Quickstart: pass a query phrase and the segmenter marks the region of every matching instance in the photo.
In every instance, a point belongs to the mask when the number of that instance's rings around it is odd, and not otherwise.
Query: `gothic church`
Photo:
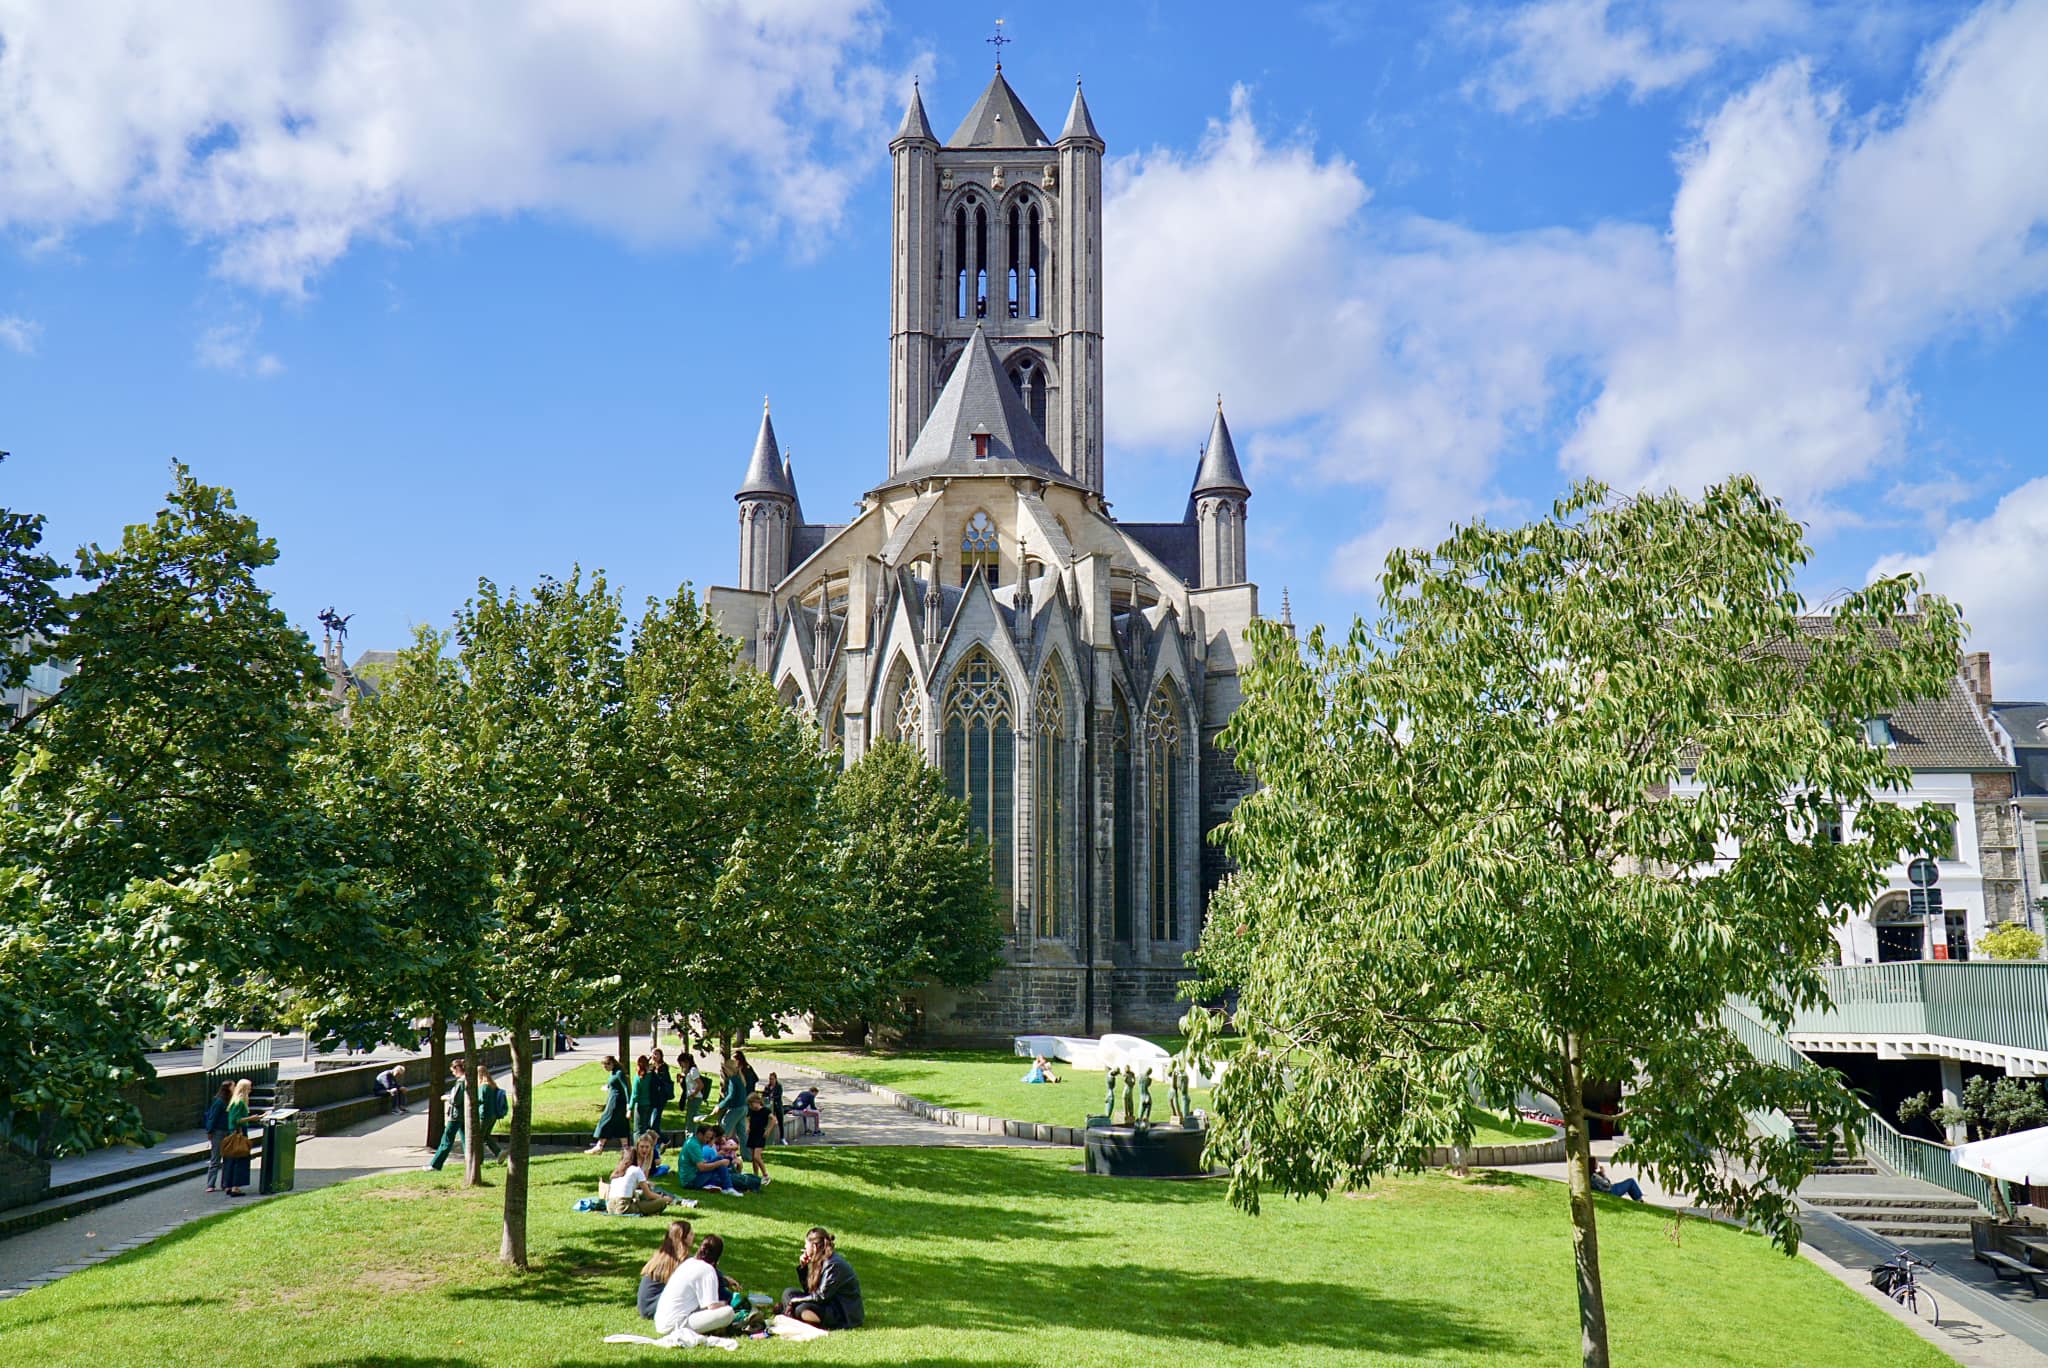
[[[1215,739],[1238,702],[1243,629],[1258,611],[1246,564],[1247,486],[1219,402],[1181,519],[1146,523],[1116,519],[1103,493],[1102,170],[1104,147],[1078,85],[1060,135],[1049,139],[1002,75],[1001,66],[951,138],[941,144],[915,91],[890,149],[893,164],[891,357],[887,469],[847,524],[809,523],[767,411],[739,493],[739,584],[709,593],[721,626],[851,763],[873,739],[904,740],[942,770],[990,846],[1007,932],[1007,966],[978,991],[929,994],[922,1026],[930,1038],[982,1039],[1028,1030],[1083,1033],[1170,1030],[1183,1008],[1174,997],[1223,859],[1203,838],[1229,812],[1244,784]]]

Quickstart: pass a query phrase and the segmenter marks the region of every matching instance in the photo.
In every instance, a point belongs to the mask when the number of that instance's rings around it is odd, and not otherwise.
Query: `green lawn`
[[[1500,1174],[1465,1183],[1439,1174],[1385,1182],[1354,1200],[1272,1203],[1255,1219],[1228,1209],[1220,1184],[1123,1182],[1071,1173],[1069,1151],[815,1148],[776,1151],[776,1184],[743,1200],[706,1197],[693,1222],[728,1239],[727,1269],[751,1287],[779,1291],[810,1223],[831,1227],[864,1281],[869,1328],[811,1344],[743,1344],[740,1359],[884,1365],[1105,1365],[1138,1363],[1555,1365],[1576,1361],[1577,1330],[1564,1191],[1551,1182]],[[281,1365],[605,1365],[655,1362],[643,1348],[602,1344],[603,1334],[642,1329],[631,1307],[636,1268],[659,1237],[660,1221],[573,1214],[571,1203],[593,1187],[598,1161],[572,1155],[539,1160],[533,1193],[533,1274],[518,1277],[495,1265],[498,1190],[463,1191],[447,1174],[371,1178],[227,1212],[0,1306],[0,1358],[41,1368],[213,1364],[247,1357]],[[1784,1259],[1759,1238],[1692,1221],[1674,1241],[1662,1212],[1600,1198],[1601,1240],[1617,1364],[1937,1366],[1950,1362],[1807,1262]]]

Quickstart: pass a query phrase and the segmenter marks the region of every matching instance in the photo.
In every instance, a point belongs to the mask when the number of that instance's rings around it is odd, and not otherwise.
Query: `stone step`
[[[1981,1208],[1973,1201],[1959,1195],[1897,1193],[1866,1193],[1828,1192],[1815,1194],[1802,1194],[1810,1204],[1832,1210],[1850,1209],[1863,1210],[1919,1210],[1980,1214]]]
[[[1952,1227],[1960,1225],[1967,1232],[1969,1213],[1946,1210],[1919,1211],[1893,1208],[1879,1209],[1829,1207],[1824,1209],[1831,1214],[1860,1225],[1895,1227],[1923,1230],[1933,1227]]]
[[[1913,1239],[1944,1239],[1967,1240],[1972,1236],[1968,1223],[1929,1224],[1909,1225],[1899,1223],[1879,1222],[1861,1226],[1875,1234],[1900,1240]]]

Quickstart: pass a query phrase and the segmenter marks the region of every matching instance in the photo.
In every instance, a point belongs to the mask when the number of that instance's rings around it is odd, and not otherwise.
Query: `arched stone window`
[[[1151,891],[1151,940],[1177,942],[1181,930],[1178,913],[1179,865],[1178,837],[1183,800],[1180,791],[1180,762],[1183,751],[1180,712],[1171,684],[1163,684],[1154,697],[1145,717],[1145,737],[1150,785]]]
[[[1063,678],[1058,661],[1049,662],[1041,678],[1034,707],[1034,768],[1033,847],[1035,854],[1035,900],[1038,936],[1058,939],[1066,934],[1073,867],[1070,832],[1073,824],[1066,799],[1071,771]]]
[[[1005,372],[1016,387],[1034,423],[1043,435],[1046,421],[1048,378],[1045,368],[1034,355],[1026,353],[1015,359]]]
[[[1133,830],[1135,796],[1133,778],[1131,714],[1120,691],[1115,697],[1111,735],[1112,769],[1112,839],[1111,868],[1114,939],[1125,944],[1135,939],[1134,914],[1135,892],[1135,842]]]
[[[977,511],[969,518],[963,533],[961,547],[961,583],[965,585],[977,567],[984,567],[987,579],[992,586],[999,578],[999,539],[997,530],[989,514],[984,511]]]
[[[998,665],[986,652],[978,649],[962,664],[945,697],[942,764],[951,792],[968,804],[971,827],[989,846],[994,883],[1000,904],[1006,911],[1013,906],[1014,714],[1011,696]]]
[[[921,755],[925,754],[922,697],[917,680],[906,663],[899,661],[883,692],[884,738],[899,741],[915,750]]]

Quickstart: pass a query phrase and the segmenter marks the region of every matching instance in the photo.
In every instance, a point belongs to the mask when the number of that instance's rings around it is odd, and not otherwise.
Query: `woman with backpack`
[[[506,1093],[498,1086],[488,1068],[479,1065],[479,1143],[489,1157],[499,1158],[499,1147],[492,1134],[495,1125],[509,1114],[509,1100]]]

